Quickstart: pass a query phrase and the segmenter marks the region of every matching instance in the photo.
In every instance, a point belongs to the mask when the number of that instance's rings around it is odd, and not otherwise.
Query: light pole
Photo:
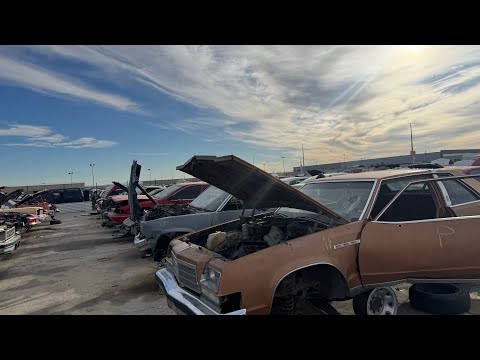
[[[90,164],[90,166],[92,170],[92,190],[95,186],[94,170],[94,168],[95,164],[93,163],[94,164]]]
[[[412,159],[412,163],[415,163],[415,153],[413,145],[413,138],[412,123],[409,123],[410,127],[411,143],[411,152],[410,152]]]
[[[344,160],[343,158],[344,165],[344,169],[346,172],[346,161],[345,163],[346,156],[347,155],[343,154]]]
[[[73,172],[69,172],[68,174],[70,175],[71,179],[71,186],[73,182],[72,178]]]
[[[266,173],[266,163],[265,162],[261,163],[264,165],[264,170]]]
[[[285,161],[284,163],[285,157],[285,156],[280,157],[282,158],[283,162],[283,164],[284,176],[286,176],[285,165]]]
[[[149,179],[151,182],[151,169],[150,168],[146,170],[150,171],[149,172]]]

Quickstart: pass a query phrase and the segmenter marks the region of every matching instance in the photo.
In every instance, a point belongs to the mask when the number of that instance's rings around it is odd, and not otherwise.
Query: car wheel
[[[355,314],[360,316],[373,315],[396,315],[398,308],[398,301],[394,290],[389,287],[378,287],[363,293],[353,298],[353,309]]]
[[[453,284],[440,284],[427,283],[423,284],[415,284],[410,287],[409,292],[409,297],[411,306],[419,310],[433,314],[459,314],[467,312],[470,309],[471,301],[469,293],[465,290]]]

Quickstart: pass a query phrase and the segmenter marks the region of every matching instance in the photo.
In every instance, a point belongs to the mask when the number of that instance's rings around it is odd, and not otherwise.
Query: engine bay
[[[226,227],[225,231],[217,231],[206,234],[197,239],[194,243],[201,245],[225,258],[232,260],[248,255],[272,246],[328,228],[328,225],[320,222],[313,218],[301,217],[293,218],[280,214],[277,213],[264,216],[245,219],[237,223],[236,228]]]

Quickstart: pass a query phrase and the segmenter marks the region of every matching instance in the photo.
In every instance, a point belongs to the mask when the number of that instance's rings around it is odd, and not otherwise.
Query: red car
[[[186,183],[175,184],[158,193],[153,196],[158,204],[170,205],[177,204],[187,204],[191,202],[207,188],[209,184],[202,182],[184,182]],[[128,195],[118,195],[113,197],[112,196],[113,207],[109,209],[106,217],[117,225],[122,224],[125,219],[129,218],[130,214],[130,209],[128,203]],[[140,206],[144,209],[152,209],[154,205],[145,195],[138,195],[138,199]]]

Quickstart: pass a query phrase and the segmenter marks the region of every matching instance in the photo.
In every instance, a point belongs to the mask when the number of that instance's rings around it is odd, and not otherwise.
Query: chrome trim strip
[[[377,185],[378,181],[377,179],[375,180],[374,181],[374,185],[373,183],[372,189],[369,196],[367,200],[364,208],[360,217],[359,216],[359,220],[365,220],[364,216],[365,216],[367,210],[370,204],[370,202],[375,191],[376,194]]]
[[[356,244],[360,244],[360,239],[356,239],[356,240],[346,242],[338,244],[333,246],[334,251],[335,250],[349,246],[356,245]]]
[[[471,204],[475,203],[480,202],[480,200],[474,200],[476,201],[465,202],[467,203],[462,203],[454,205],[449,206],[452,208],[465,205]]]
[[[215,212],[221,212],[223,209],[233,196],[231,195],[229,195],[220,205],[216,210]]]
[[[429,222],[448,221],[460,220],[469,219],[480,219],[480,215],[467,215],[469,216],[449,217],[443,218],[427,219],[421,220],[403,221],[393,222],[379,221],[375,220],[371,222],[373,223],[386,224],[400,224],[404,223],[408,224],[417,223]]]

